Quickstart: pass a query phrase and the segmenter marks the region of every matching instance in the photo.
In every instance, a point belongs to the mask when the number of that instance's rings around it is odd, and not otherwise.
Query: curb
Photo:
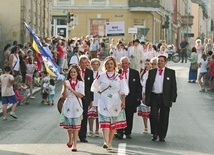
[[[41,92],[41,88],[39,87],[36,89],[34,89],[32,94],[35,95],[39,94]],[[10,110],[11,112],[12,105],[13,104],[8,104],[7,110],[7,114]],[[59,81],[56,81],[55,86],[59,85],[61,83],[60,79]],[[0,110],[0,118],[3,114],[2,108],[1,107]],[[29,99],[30,95],[29,93],[27,96],[27,99]],[[20,106],[19,102],[17,105],[18,106]]]

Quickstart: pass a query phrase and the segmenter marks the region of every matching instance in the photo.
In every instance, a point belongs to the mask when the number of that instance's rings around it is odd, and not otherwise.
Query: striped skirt
[[[125,111],[123,110],[122,109],[117,117],[113,117],[103,116],[103,115],[99,113],[98,115],[100,127],[102,129],[106,129],[106,128],[111,130],[118,129],[122,129],[127,127],[126,117],[125,115]]]
[[[68,118],[64,116],[64,112],[62,110],[60,117],[60,127],[61,127],[68,130],[80,130],[81,126],[81,124],[82,116],[75,118]]]
[[[88,111],[88,118],[98,118],[98,113],[97,106],[92,106]]]
[[[138,116],[145,118],[149,118],[150,112],[150,107],[144,105],[140,105],[139,107],[138,105]]]

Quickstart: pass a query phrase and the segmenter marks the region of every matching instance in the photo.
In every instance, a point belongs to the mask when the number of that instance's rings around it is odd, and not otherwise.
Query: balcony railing
[[[130,0],[128,1],[129,3],[129,7],[146,7],[159,8],[160,6],[160,0]]]

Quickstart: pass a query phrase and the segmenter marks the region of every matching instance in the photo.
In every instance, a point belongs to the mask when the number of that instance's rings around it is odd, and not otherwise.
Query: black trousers
[[[151,100],[151,119],[153,134],[155,135],[159,135],[160,140],[161,139],[165,139],[167,133],[168,127],[169,117],[170,107],[166,107],[163,103],[163,96],[161,95],[157,95],[152,93]],[[160,109],[160,117],[158,116],[158,112]]]
[[[79,132],[79,139],[86,139],[87,130],[87,126],[88,112],[88,104],[84,102],[86,101],[83,99],[82,98],[83,110],[83,118],[81,122],[81,128]]]
[[[183,50],[181,50],[181,54],[182,62],[184,61],[184,58],[186,63],[187,61],[187,50],[185,49]]]
[[[126,107],[125,110],[126,115],[127,127],[124,129],[119,129],[118,128],[117,133],[121,135],[125,134],[126,135],[130,135],[132,132],[133,125],[133,121],[134,111],[132,110],[133,108]]]

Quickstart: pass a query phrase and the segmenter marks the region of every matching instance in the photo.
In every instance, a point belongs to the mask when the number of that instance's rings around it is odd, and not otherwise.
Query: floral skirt
[[[138,116],[140,116],[144,118],[149,118],[150,112],[150,107],[144,105],[140,105],[139,107],[138,105]]]
[[[123,110],[122,109],[117,117],[113,117],[103,116],[103,115],[99,113],[98,115],[100,127],[102,129],[106,129],[106,128],[111,130],[118,129],[122,129],[127,127],[126,117],[125,115],[125,111]]]
[[[61,127],[68,130],[80,130],[81,126],[81,124],[82,116],[75,118],[68,118],[65,116],[64,115],[63,109],[60,116],[60,127]]]
[[[88,118],[98,118],[98,113],[97,106],[92,106],[88,111]]]

